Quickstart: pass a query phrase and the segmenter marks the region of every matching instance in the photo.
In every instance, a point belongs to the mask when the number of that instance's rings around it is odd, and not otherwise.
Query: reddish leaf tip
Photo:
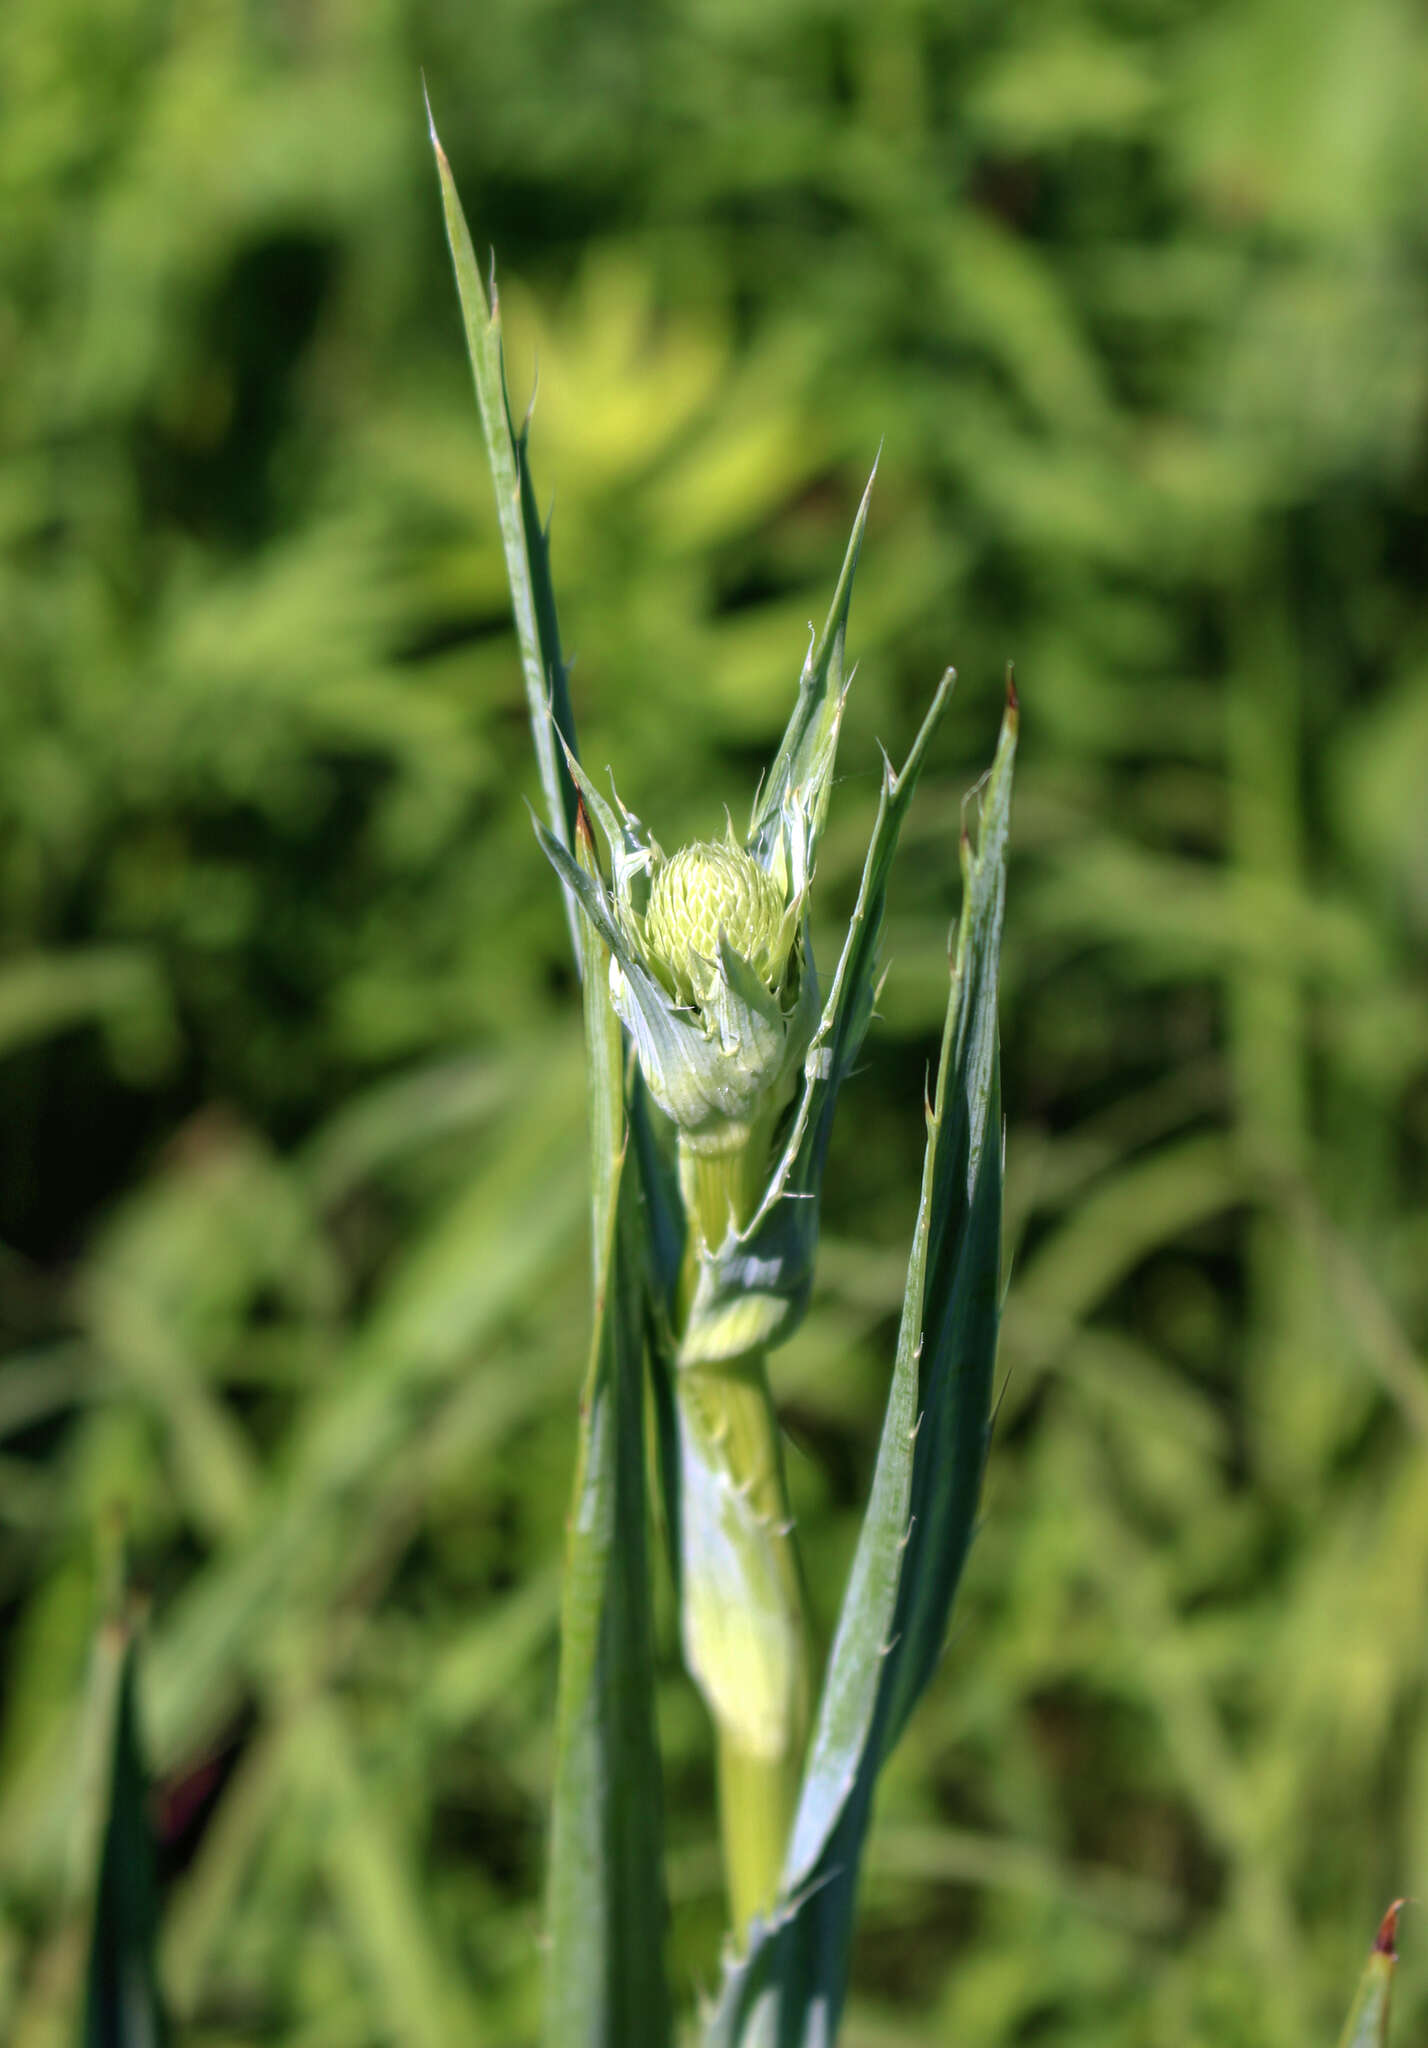
[[[1410,1902],[1405,1897],[1392,1902],[1382,1920],[1374,1944],[1374,1951],[1386,1956],[1391,1960],[1396,1960],[1396,1940],[1398,1916],[1403,1906]]]
[[[1019,711],[1019,699],[1015,682],[1014,664],[1009,660],[1006,665],[1006,695],[1008,708],[1014,712]]]

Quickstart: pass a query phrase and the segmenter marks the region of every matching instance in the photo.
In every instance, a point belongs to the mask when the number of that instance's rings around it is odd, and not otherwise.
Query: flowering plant
[[[662,1915],[646,1526],[645,1385],[659,1420],[659,1481],[685,1662],[714,1722],[732,1939],[725,1985],[707,2024],[709,2048],[831,2043],[844,1996],[857,1873],[878,1772],[938,1659],[971,1534],[987,1446],[1000,1301],[1001,1127],[995,1007],[1017,705],[1010,678],[999,746],[978,803],[980,831],[961,835],[963,900],[898,1347],[869,1504],[821,1687],[817,1687],[767,1361],[808,1303],[831,1117],[873,1012],[886,883],[903,818],[954,679],[944,675],[903,769],[884,761],[880,800],[853,914],[825,994],[813,958],[807,914],[847,691],[843,645],[869,496],[860,505],[826,623],[810,644],[787,727],[744,835],[665,853],[616,794],[605,800],[579,762],[546,545],[529,474],[526,425],[516,430],[504,381],[497,297],[484,290],[449,169],[437,143],[439,177],[501,525],[545,804],[538,835],[564,886],[584,992],[591,1107],[596,1314],[569,1539],[550,1876],[549,2040],[663,2044],[672,2038],[668,1996],[651,1931]]]

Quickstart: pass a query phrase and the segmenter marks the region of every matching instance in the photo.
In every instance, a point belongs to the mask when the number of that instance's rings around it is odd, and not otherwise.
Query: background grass
[[[945,1671],[889,1777],[874,1840],[848,2043],[1283,2044],[1330,2038],[1382,1905],[1428,1886],[1428,1379],[1428,433],[1428,36],[1408,0],[1047,0],[1028,8],[839,0],[331,1],[9,0],[0,15],[0,1335],[0,2034],[28,2048],[65,2039],[83,1965],[74,1902],[99,1528],[119,1508],[154,1609],[144,1693],[169,1884],[165,1980],[193,2044],[517,2043],[533,2035],[559,1556],[586,1316],[580,1044],[559,905],[522,801],[534,789],[500,560],[420,106],[422,66],[475,232],[499,251],[516,390],[541,366],[535,434],[585,745],[669,847],[741,811],[776,735],[873,449],[886,442],[850,637],[861,661],[824,865],[825,902],[848,900],[875,796],[875,740],[900,753],[946,659],[965,677],[913,814],[891,912],[885,1019],[841,1115],[818,1300],[778,1372],[813,1588],[827,1625],[870,1469],[915,1194],[922,1079],[941,1015],[960,793],[990,755],[1008,654],[1025,704],[1004,988],[1013,1278],[987,1511]],[[663,1688],[679,1985],[710,1981],[720,1914],[705,1733],[670,1648]],[[1428,2019],[1428,1979],[1408,1920],[1402,2038]]]

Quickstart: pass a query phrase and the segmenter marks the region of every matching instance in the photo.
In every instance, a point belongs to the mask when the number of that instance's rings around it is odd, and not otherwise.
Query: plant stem
[[[718,1789],[721,1835],[731,1925],[741,1941],[756,1915],[768,1913],[774,1903],[798,1797],[801,1757],[798,1751],[790,1758],[764,1759],[744,1750],[729,1727],[716,1724],[718,1747]]]
[[[680,1440],[682,1613],[685,1660],[716,1722],[721,1830],[732,1923],[738,1936],[775,1898],[798,1790],[809,1721],[811,1682],[805,1603],[764,1351],[760,1345],[724,1359],[683,1362],[676,1373],[676,1405]],[[680,1149],[680,1175],[691,1225],[681,1297],[682,1313],[689,1313],[704,1252],[748,1219],[765,1167],[765,1134],[751,1133],[720,1151]]]

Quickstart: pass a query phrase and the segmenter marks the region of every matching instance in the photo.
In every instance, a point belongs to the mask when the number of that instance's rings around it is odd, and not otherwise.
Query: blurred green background
[[[1012,1281],[987,1509],[943,1674],[888,1777],[871,1855],[847,2046],[1328,2042],[1382,1907],[1428,1885],[1428,226],[1428,28],[1411,0],[880,0],[6,0],[0,15],[0,1518],[0,2036],[20,2048],[67,2042],[80,1974],[86,1675],[112,1517],[153,1600],[143,1695],[169,1887],[164,1973],[185,2040],[204,2047],[519,2044],[534,2038],[557,1579],[587,1310],[579,1037],[560,906],[524,807],[535,788],[497,538],[424,127],[422,69],[477,239],[497,249],[517,403],[540,365],[534,436],[585,746],[669,847],[742,813],[780,726],[873,452],[885,443],[852,627],[860,662],[822,878],[829,920],[850,899],[876,792],[877,741],[901,753],[945,661],[964,678],[912,817],[890,909],[883,1019],[841,1113],[815,1309],[776,1371],[816,1606],[829,1624],[870,1470],[917,1187],[923,1076],[940,1025],[961,793],[991,755],[1008,655],[1025,705],[1004,991]],[[720,1907],[705,1729],[665,1634],[673,1973],[686,2000],[715,1979]],[[1408,1918],[1400,2038],[1428,2025],[1428,1933]]]

